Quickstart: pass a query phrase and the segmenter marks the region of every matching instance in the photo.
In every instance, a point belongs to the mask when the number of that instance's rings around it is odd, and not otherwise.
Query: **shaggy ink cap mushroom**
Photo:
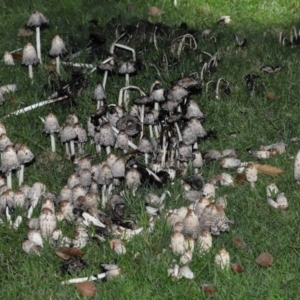
[[[96,102],[97,100],[97,108],[98,110],[100,106],[103,106],[105,99],[106,101],[106,96],[105,91],[101,83],[98,83],[95,88],[93,95],[93,98]]]
[[[29,73],[29,77],[33,79],[33,75],[32,66],[38,64],[40,61],[37,55],[37,53],[34,47],[31,43],[27,43],[24,47],[23,50],[22,60],[22,64],[28,66]]]
[[[42,63],[41,54],[40,32],[40,27],[49,23],[49,20],[39,11],[37,10],[33,12],[28,21],[26,25],[29,27],[35,27],[36,29],[36,39],[37,55],[41,63]]]
[[[51,146],[52,152],[55,152],[56,150],[55,139],[54,134],[60,132],[60,127],[58,121],[56,117],[53,113],[50,113],[46,116],[44,124],[44,128],[43,132],[50,135],[51,142]]]
[[[3,59],[5,64],[8,65],[15,65],[14,60],[14,59],[11,53],[7,51],[5,51]]]
[[[52,41],[51,48],[49,52],[49,55],[56,57],[56,70],[59,75],[60,73],[60,56],[61,56],[67,52],[64,41],[62,39],[59,35],[56,35],[53,39]]]

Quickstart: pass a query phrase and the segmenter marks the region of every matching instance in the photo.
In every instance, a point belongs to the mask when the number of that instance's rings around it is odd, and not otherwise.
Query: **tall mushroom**
[[[51,143],[51,150],[52,152],[56,152],[55,138],[54,134],[59,132],[60,131],[60,127],[58,121],[56,117],[53,113],[50,113],[46,116],[44,124],[44,128],[43,132],[50,135]]]
[[[34,47],[31,43],[27,43],[23,49],[22,62],[22,64],[28,66],[29,78],[33,79],[33,71],[32,66],[38,64],[40,61],[37,55],[36,51]]]
[[[49,52],[50,55],[55,57],[56,59],[56,71],[60,76],[60,56],[66,53],[67,51],[65,44],[61,37],[58,35],[57,35],[53,38],[51,48]]]
[[[93,98],[96,102],[97,100],[97,110],[102,106],[104,105],[104,101],[106,100],[106,96],[104,88],[102,84],[100,83],[98,83],[95,88],[93,96]]]
[[[40,27],[44,24],[48,24],[49,22],[49,21],[40,11],[36,10],[37,11],[33,12],[28,21],[26,25],[29,27],[35,27],[36,29],[36,41],[37,55],[41,63],[42,63],[41,52],[40,32]]]
[[[19,186],[21,186],[24,180],[24,170],[25,164],[29,163],[30,162],[34,159],[34,155],[26,145],[21,145],[17,151],[17,156],[21,169],[20,167],[19,180]]]

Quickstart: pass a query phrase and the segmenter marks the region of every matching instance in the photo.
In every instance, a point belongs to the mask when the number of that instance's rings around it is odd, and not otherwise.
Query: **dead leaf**
[[[237,174],[235,179],[236,183],[241,185],[247,183],[247,179],[246,174],[242,173],[239,173]]]
[[[13,58],[16,60],[22,60],[22,55],[18,53],[11,53]]]
[[[22,28],[18,30],[18,36],[27,37],[33,35],[33,31],[29,29],[26,29]]]
[[[89,298],[94,296],[97,293],[97,289],[94,283],[92,282],[86,281],[84,282],[83,282],[76,284],[76,288],[80,294],[82,294],[84,296]]]
[[[272,265],[274,260],[273,256],[271,254],[267,253],[263,253],[261,254],[256,258],[255,262],[260,265],[263,266],[267,267]]]
[[[74,257],[74,258],[78,257],[82,258],[84,255],[84,254],[80,249],[76,248],[62,247],[58,247],[55,252],[57,256],[58,256],[65,260],[69,259],[70,257]]]
[[[235,272],[237,273],[241,273],[245,270],[244,269],[240,264],[234,263],[231,265],[231,269]]]
[[[18,101],[15,97],[11,96],[10,98],[10,102],[13,103],[17,103]]]
[[[247,250],[249,248],[247,244],[245,243],[243,239],[239,237],[235,237],[233,240],[233,244],[238,248],[242,249],[243,250]]]
[[[202,14],[210,13],[209,12],[209,10],[203,9],[199,9],[198,8],[197,13]]]
[[[268,99],[273,100],[274,100],[275,96],[274,93],[270,92],[267,92],[266,95]]]
[[[285,171],[277,167],[276,167],[269,165],[255,164],[255,166],[258,172],[261,173],[271,176],[275,176],[286,173],[285,172]]]
[[[210,295],[214,295],[217,291],[215,287],[213,285],[209,284],[202,284],[201,287],[202,291],[206,294]]]
[[[153,16],[160,16],[165,13],[163,12],[165,11],[163,11],[157,7],[156,6],[152,6],[148,8],[148,15]]]

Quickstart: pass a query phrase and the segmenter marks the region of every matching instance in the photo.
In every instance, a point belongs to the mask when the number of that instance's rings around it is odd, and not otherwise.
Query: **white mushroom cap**
[[[98,101],[106,99],[106,96],[105,91],[101,83],[98,83],[95,88],[93,96],[93,99]]]
[[[40,62],[36,51],[34,47],[31,43],[28,43],[24,46],[23,51],[22,60],[22,64],[27,65],[35,65],[39,63]]]
[[[35,157],[34,155],[26,145],[21,145],[17,152],[17,157],[19,161],[20,164],[25,164],[31,162],[34,158]]]
[[[53,56],[57,56],[65,54],[67,51],[65,44],[61,37],[58,35],[57,35],[53,38],[51,48],[49,52],[50,55]]]
[[[7,65],[14,65],[15,63],[14,64],[14,59],[11,53],[7,51],[5,51],[3,59],[4,59],[4,63]]]
[[[49,23],[49,19],[46,18],[40,11],[36,10],[37,11],[33,12],[28,21],[26,25],[30,27],[39,27],[44,24],[48,24]]]
[[[44,128],[44,132],[48,134],[53,133],[59,132],[60,131],[60,127],[58,121],[56,117],[53,113],[50,112],[45,118]]]
[[[12,143],[5,133],[2,133],[0,136],[0,150],[1,152],[5,150],[4,149],[7,147],[5,146],[12,145]]]
[[[17,156],[17,155],[13,146],[9,145],[10,146],[7,146],[3,152],[2,157],[2,162],[0,170],[4,173],[5,173],[18,168],[19,166],[19,162]]]

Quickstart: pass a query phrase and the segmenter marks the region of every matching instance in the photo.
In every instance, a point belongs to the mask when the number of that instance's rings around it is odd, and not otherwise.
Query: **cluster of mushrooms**
[[[45,240],[55,248],[64,247],[81,249],[87,246],[91,237],[90,226],[95,228],[93,237],[103,243],[114,236],[109,242],[110,248],[118,255],[126,254],[126,244],[132,236],[143,233],[144,228],[138,226],[134,220],[125,220],[126,204],[126,196],[135,197],[140,186],[161,188],[169,181],[179,184],[175,177],[180,175],[183,188],[183,197],[187,200],[186,205],[178,208],[165,207],[164,200],[170,194],[167,190],[158,195],[148,192],[145,198],[145,208],[148,218],[147,232],[155,231],[155,220],[164,216],[172,231],[170,239],[170,249],[178,259],[167,271],[168,276],[194,278],[194,274],[188,266],[196,249],[200,255],[204,255],[213,246],[213,238],[230,229],[230,225],[235,224],[225,214],[227,207],[226,195],[216,198],[216,187],[221,191],[221,186],[233,186],[237,179],[250,183],[251,187],[255,188],[259,170],[254,162],[242,162],[238,157],[235,149],[213,150],[201,153],[198,147],[199,142],[214,136],[214,132],[205,130],[203,126],[205,115],[192,96],[200,91],[206,75],[218,67],[219,55],[211,55],[205,52],[201,54],[201,76],[187,75],[176,78],[168,88],[159,80],[154,81],[149,88],[149,94],[131,83],[130,76],[139,68],[135,50],[127,45],[129,34],[118,26],[116,30],[116,39],[110,47],[110,56],[96,67],[91,65],[61,62],[60,58],[66,51],[66,47],[62,39],[57,35],[53,39],[49,54],[55,57],[56,71],[59,76],[61,65],[71,64],[75,67],[83,67],[104,71],[103,82],[97,84],[91,97],[96,103],[96,108],[89,116],[86,126],[79,123],[77,114],[68,115],[64,124],[60,125],[53,112],[41,119],[44,125],[43,133],[50,136],[52,152],[56,152],[55,134],[59,136],[61,144],[65,146],[66,156],[77,165],[58,195],[46,191],[46,186],[42,182],[37,182],[31,186],[23,185],[24,165],[32,161],[34,156],[26,146],[11,142],[7,136],[4,126],[0,125],[1,172],[6,175],[7,180],[1,179],[0,194],[0,213],[6,216],[9,225],[17,229],[23,219],[20,215],[13,224],[11,214],[15,207],[21,207],[25,211],[29,228],[27,238],[23,245],[23,250],[28,253],[41,255]],[[40,27],[50,21],[37,11],[32,14],[27,24],[36,28],[36,51],[33,45],[29,43],[24,47],[22,63],[29,67],[29,77],[33,78],[32,66],[42,62],[40,36]],[[125,85],[119,91],[118,103],[108,105],[105,88],[108,77],[116,68],[119,51],[129,51],[133,57],[119,65],[119,74],[125,75]],[[201,175],[202,165],[212,160],[219,160],[222,168],[227,169],[236,168],[238,177],[234,178],[228,173],[223,172],[207,180]],[[267,203],[277,209],[284,209],[288,207],[287,199],[274,183],[267,185]],[[174,39],[171,45],[171,51],[180,55],[184,48],[197,49],[197,43],[192,33],[187,33]],[[273,155],[283,154],[285,150],[285,143],[279,142],[268,146],[263,146],[257,151],[250,150],[249,154],[255,158],[266,159]],[[116,265],[106,265],[106,272],[96,275],[64,281],[63,284],[109,278],[119,275],[121,268]],[[227,269],[230,265],[229,253],[223,248],[216,254],[215,263],[222,269]],[[74,223],[76,228],[73,239],[64,235],[59,226],[64,221]],[[96,154],[106,158],[99,163],[94,163],[90,155],[85,153],[87,142],[94,145]],[[230,93],[229,83],[221,77],[215,85],[215,96],[219,99],[219,89],[223,89],[225,93]],[[163,31],[155,24],[151,42],[157,47]],[[19,183],[19,191],[12,191],[11,172],[18,169]],[[295,180],[300,181],[300,151],[295,160]],[[12,57],[6,52],[4,58],[6,64],[14,64]],[[225,16],[218,20],[219,24],[228,24],[231,17]],[[13,113],[18,114],[40,106],[35,105]],[[205,38],[211,35],[211,31],[207,30],[201,34]],[[36,206],[40,209],[39,217],[32,217],[36,212]],[[208,81],[206,87],[207,92],[212,82]],[[43,105],[55,102],[48,99]],[[132,95],[137,93],[140,95],[132,100]],[[165,55],[165,66],[170,63]],[[205,54],[209,59],[205,60]]]

